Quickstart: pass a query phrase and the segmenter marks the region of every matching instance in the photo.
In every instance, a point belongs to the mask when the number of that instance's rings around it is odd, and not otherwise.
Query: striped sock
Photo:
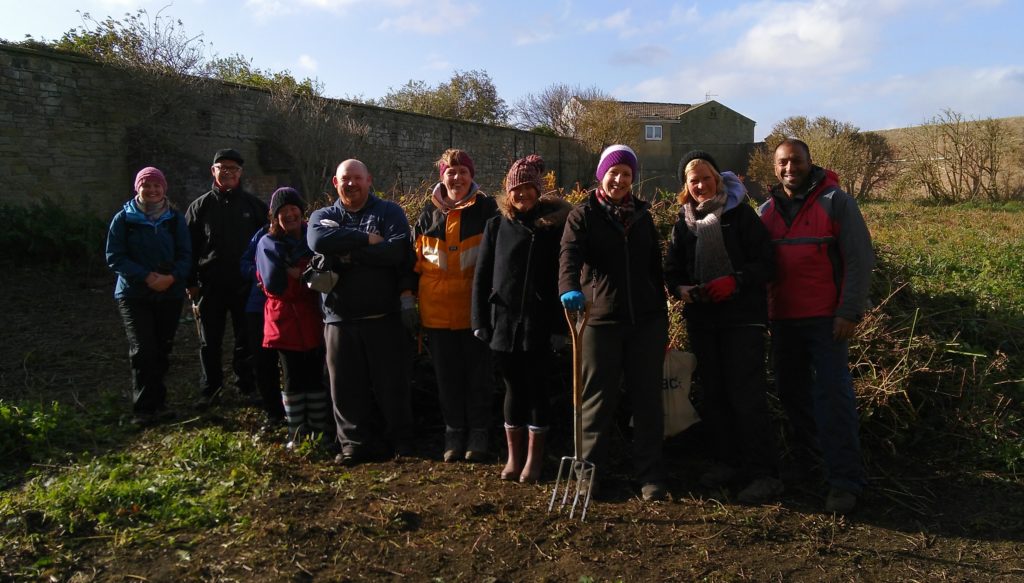
[[[285,410],[285,414],[288,426],[289,441],[293,440],[300,431],[303,425],[307,423],[307,407],[306,394],[299,392],[288,393],[282,392],[282,396]]]
[[[311,392],[305,393],[306,399],[306,413],[309,425],[315,432],[326,433],[330,429],[329,422],[332,417],[331,401],[329,395],[326,391],[317,390]]]

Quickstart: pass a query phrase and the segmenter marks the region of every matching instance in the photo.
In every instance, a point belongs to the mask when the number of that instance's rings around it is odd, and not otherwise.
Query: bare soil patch
[[[1024,581],[1024,489],[1008,477],[989,474],[963,463],[951,439],[894,455],[868,449],[871,483],[856,513],[844,518],[823,513],[823,485],[787,473],[787,491],[776,505],[744,506],[735,502],[735,491],[703,489],[697,481],[707,447],[699,429],[668,442],[671,501],[645,504],[629,480],[623,439],[618,441],[613,467],[597,468],[604,479],[603,497],[592,504],[586,523],[546,511],[558,457],[571,450],[565,426],[553,436],[544,482],[534,486],[499,481],[500,458],[484,464],[445,464],[440,461],[441,431],[424,366],[419,367],[416,405],[420,423],[417,456],[342,469],[323,454],[291,455],[278,446],[270,449],[271,488],[245,498],[233,520],[210,529],[158,533],[119,540],[117,532],[64,534],[46,527],[11,522],[0,526],[0,580],[17,580],[43,557],[56,557],[46,575],[55,581],[349,581],[377,580],[437,581],[688,581]],[[0,292],[5,311],[5,333],[0,338],[0,397],[16,403],[56,400],[83,412],[98,407],[120,407],[128,419],[126,342],[111,294],[111,278],[103,271],[68,273],[10,269]],[[180,423],[135,433],[125,431],[112,443],[83,435],[79,451],[97,454],[145,445],[169,433],[213,425],[257,436],[259,413],[232,392],[217,411],[199,416],[189,411],[198,377],[196,340],[191,321],[180,325],[171,374],[171,403],[186,415]],[[17,478],[4,485],[9,492],[21,487]],[[494,441],[501,443],[496,420]]]

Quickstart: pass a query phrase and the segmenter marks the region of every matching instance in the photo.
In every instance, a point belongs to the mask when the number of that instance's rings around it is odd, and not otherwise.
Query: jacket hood
[[[447,188],[443,182],[439,182],[433,187],[431,195],[431,201],[440,211],[446,213],[452,210],[457,210],[471,206],[481,192],[477,183],[474,180],[471,184],[469,193],[461,200],[458,203],[447,205],[441,200],[447,198],[448,192]]]
[[[572,209],[572,205],[559,196],[552,194],[540,196],[537,203],[537,211],[533,226],[538,229],[560,228],[564,226],[568,215]],[[511,220],[516,219],[509,195],[496,195],[496,201],[499,209],[503,216]]]
[[[144,213],[138,207],[134,197],[125,202],[122,209],[128,222],[143,224],[158,224],[169,218],[173,211],[169,206],[167,209],[155,222],[151,223]]]
[[[748,193],[746,187],[734,173],[730,171],[726,171],[721,173],[727,196],[724,211],[730,210],[746,200]]]

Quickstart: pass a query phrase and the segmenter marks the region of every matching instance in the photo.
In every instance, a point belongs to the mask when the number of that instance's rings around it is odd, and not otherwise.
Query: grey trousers
[[[610,432],[620,397],[624,394],[630,403],[633,415],[632,461],[635,480],[643,483],[665,480],[662,458],[663,431],[664,423],[662,388],[663,361],[668,338],[668,323],[665,315],[635,324],[622,323],[587,326],[582,339],[583,421],[583,457],[599,467],[607,462]]]

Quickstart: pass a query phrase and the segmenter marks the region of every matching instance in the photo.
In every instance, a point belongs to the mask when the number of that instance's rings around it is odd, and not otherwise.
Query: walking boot
[[[460,459],[465,455],[466,443],[466,435],[464,429],[458,428],[446,427],[445,436],[445,447],[443,457],[444,462],[449,463],[454,462]]]
[[[525,448],[526,429],[523,427],[511,427],[506,424],[505,431],[507,440],[508,452],[508,460],[500,475],[502,480],[514,480],[518,479],[523,467],[525,455],[526,455]]]
[[[529,429],[529,435],[527,455],[526,461],[519,479],[520,483],[536,483],[540,478],[542,473],[547,427],[537,427],[531,426]]]
[[[484,429],[470,429],[464,460],[475,463],[487,461],[488,455],[488,430]]]

